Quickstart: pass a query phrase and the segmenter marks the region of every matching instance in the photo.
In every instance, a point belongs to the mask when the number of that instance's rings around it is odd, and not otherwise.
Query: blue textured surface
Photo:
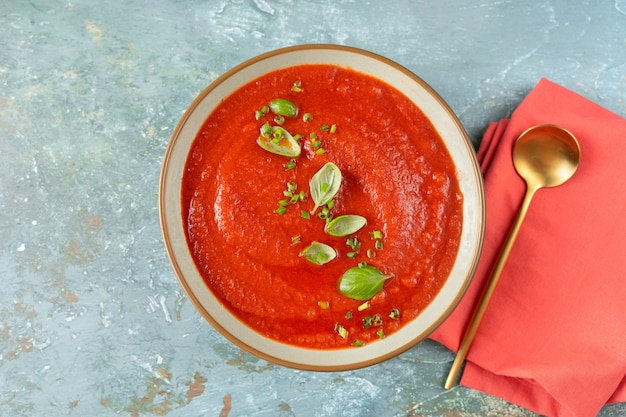
[[[626,1],[411,1],[190,0],[86,1],[29,0],[3,2],[0,24],[0,245],[0,415],[5,416],[330,416],[512,416],[534,416],[530,411],[460,386],[448,391],[441,388],[454,355],[430,340],[387,362],[366,369],[334,373],[303,372],[275,366],[240,351],[211,328],[188,302],[168,263],[159,228],[157,201],[158,177],[165,148],[176,122],[197,93],[227,69],[253,56],[280,47],[303,43],[335,43],[359,47],[387,56],[421,76],[449,102],[477,146],[488,123],[509,115],[541,77],[546,77],[589,98],[616,113],[626,116]],[[603,408],[602,417],[626,416],[625,403]]]

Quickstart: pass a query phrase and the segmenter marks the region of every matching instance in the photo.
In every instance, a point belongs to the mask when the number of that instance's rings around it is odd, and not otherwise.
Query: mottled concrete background
[[[454,355],[430,340],[383,364],[356,371],[333,373],[300,372],[270,364],[240,351],[211,328],[194,309],[181,290],[167,259],[158,225],[157,194],[160,167],[169,136],[185,108],[204,87],[229,68],[253,56],[275,48],[302,43],[336,43],[364,48],[396,60],[425,79],[451,104],[477,145],[488,123],[508,115],[541,77],[547,77],[626,117],[626,0],[578,1],[451,0],[447,1],[267,0],[151,0],[127,1],[3,0],[0,10],[0,405],[1,416],[363,416],[393,417],[408,416],[534,416],[531,412],[498,399],[459,386],[447,392],[441,387]],[[626,416],[626,404],[605,407],[600,417]]]

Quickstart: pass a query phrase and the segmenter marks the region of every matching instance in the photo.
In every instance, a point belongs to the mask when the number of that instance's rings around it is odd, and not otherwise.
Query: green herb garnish
[[[287,130],[279,126],[272,127],[267,123],[260,128],[260,135],[257,140],[257,144],[262,148],[272,153],[292,158],[295,158],[299,156],[301,152],[301,146]]]
[[[301,251],[300,255],[310,262],[317,265],[323,265],[329,262],[334,259],[337,255],[336,251],[331,247],[323,243],[318,242],[314,241],[313,243]]]
[[[359,311],[362,311],[367,309],[370,308],[371,304],[372,303],[368,300],[357,307],[358,312]]]
[[[356,232],[366,225],[367,221],[363,216],[357,215],[343,215],[335,218],[326,224],[325,229],[326,233],[332,236],[340,237],[350,235]]]
[[[295,169],[297,165],[296,166],[296,161],[295,159],[291,159],[290,161],[285,164],[285,170],[290,170]]]
[[[263,106],[262,108],[255,111],[255,118],[256,120],[260,120],[262,118],[267,114],[269,110],[268,106]]]
[[[356,252],[358,250],[359,242],[357,238],[355,237],[351,237],[346,240],[346,245],[350,247],[352,250]]]
[[[358,300],[368,300],[382,290],[384,282],[392,276],[386,275],[373,266],[367,265],[361,265],[348,269],[341,277],[339,283],[339,291],[346,296]]]
[[[292,102],[286,99],[277,98],[269,102],[269,107],[273,113],[280,116],[293,117],[297,116],[298,112],[298,107]]]
[[[347,338],[348,334],[348,330],[338,323],[336,323],[335,326],[335,330],[339,336],[345,339]]]
[[[291,90],[298,93],[303,91],[301,84],[301,80],[296,80],[292,85]]]
[[[331,221],[333,217],[333,213],[331,211],[330,203],[323,206],[318,214],[318,217],[326,222],[330,222]]]
[[[283,196],[288,198],[278,200],[279,208],[274,212],[282,215],[287,211],[288,206],[293,205],[299,202],[306,200],[307,194],[303,191],[297,191],[297,183],[290,181],[286,183],[288,188],[283,191]]]
[[[310,189],[310,194],[314,201],[315,205],[311,213],[313,213],[320,207],[330,202],[337,193],[340,187],[342,179],[342,175],[340,170],[333,162],[328,162],[315,174],[314,174],[309,183]]]

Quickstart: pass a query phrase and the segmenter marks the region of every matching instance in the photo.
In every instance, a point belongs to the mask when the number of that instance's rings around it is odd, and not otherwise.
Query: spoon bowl
[[[447,390],[451,387],[459,372],[505,265],[533,196],[538,189],[546,187],[554,187],[562,184],[571,178],[578,168],[580,157],[580,146],[573,134],[567,130],[558,126],[549,124],[542,124],[530,128],[523,132],[515,142],[513,150],[513,163],[517,172],[525,181],[528,186],[519,211],[490,276],[464,336],[444,386]]]
[[[555,187],[562,184],[571,178],[577,169],[580,158],[580,147],[575,137],[567,130],[555,125],[544,124],[532,127],[521,134],[515,144],[513,151],[513,162],[516,170],[520,176],[524,178],[529,188]]]

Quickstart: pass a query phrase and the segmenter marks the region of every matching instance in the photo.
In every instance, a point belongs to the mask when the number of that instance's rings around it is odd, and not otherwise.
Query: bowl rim
[[[418,344],[429,336],[434,330],[440,326],[456,307],[466,292],[476,271],[479,258],[483,249],[486,213],[484,187],[483,179],[471,140],[459,119],[444,99],[425,81],[407,68],[392,60],[376,53],[366,50],[349,46],[330,44],[302,44],[277,49],[260,54],[246,60],[224,72],[201,91],[194,99],[184,112],[172,133],[163,159],[159,181],[159,216],[163,240],[170,263],[180,284],[195,308],[208,323],[229,341],[247,352],[272,363],[297,369],[319,371],[340,371],[367,367],[384,361],[396,356]],[[251,66],[280,55],[311,50],[318,51],[323,50],[356,54],[382,63],[401,73],[417,84],[431,96],[445,113],[456,129],[471,161],[473,179],[481,212],[477,213],[475,221],[479,224],[470,263],[462,283],[458,288],[456,295],[443,312],[427,328],[404,344],[393,349],[374,354],[371,358],[347,363],[320,364],[304,363],[271,354],[250,344],[233,334],[221,324],[219,320],[212,316],[195,293],[182,270],[175,252],[166,215],[167,208],[166,195],[167,182],[173,151],[182,130],[193,113],[207,96],[232,76]],[[294,346],[295,350],[324,352],[329,355],[341,349],[310,349]],[[378,345],[381,341],[370,345]],[[211,293],[207,285],[206,290]]]

